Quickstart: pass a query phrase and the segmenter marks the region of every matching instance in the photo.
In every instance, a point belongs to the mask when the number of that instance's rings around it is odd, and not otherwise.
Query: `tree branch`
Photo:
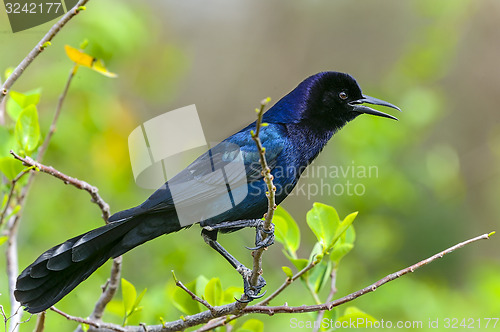
[[[97,329],[107,331],[112,331],[125,332],[128,330],[127,329],[121,326],[114,324],[98,322],[70,315],[60,310],[53,306],[49,309],[55,312],[69,320],[75,321],[81,323],[86,324]]]
[[[87,0],[79,0],[77,4],[70,10],[68,10],[66,14],[62,16],[60,20],[52,26],[52,27],[47,33],[25,58],[21,62],[14,70],[4,83],[1,89],[0,94],[0,105],[7,94],[11,87],[25,70],[34,60],[46,47],[47,45],[68,22],[76,15],[80,12],[82,7],[89,1]]]
[[[330,275],[331,280],[330,287],[330,291],[327,297],[326,302],[330,302],[333,298],[337,291],[336,284],[336,273],[337,269],[338,268],[334,267],[331,272]],[[318,332],[321,325],[322,320],[324,316],[325,311],[323,310],[321,311],[319,311],[319,312],[316,319],[315,324],[313,324],[314,328],[312,332]]]
[[[90,194],[92,198],[92,202],[98,205],[102,212],[102,217],[106,222],[110,215],[109,209],[109,205],[102,199],[98,193],[98,188],[92,186],[86,182],[69,176],[61,172],[50,166],[46,166],[34,160],[28,156],[24,158],[18,155],[11,150],[10,153],[17,159],[23,162],[24,165],[29,166],[33,166],[40,171],[51,175],[61,180],[66,184],[70,184],[79,189],[85,190]]]
[[[0,102],[0,126],[4,125],[5,123],[5,115],[6,111],[5,106],[5,99],[2,99]],[[0,86],[3,86],[2,80],[0,76]]]
[[[316,265],[315,260],[311,262],[304,268],[300,271],[295,274],[292,278],[287,278],[283,284],[274,292],[268,297],[264,300],[257,304],[258,305],[265,306],[269,304],[271,300],[278,296],[281,292],[289,286],[292,282],[296,280],[311,269]]]
[[[20,218],[25,199],[33,181],[33,172],[28,179],[26,186],[22,189],[20,194],[17,198],[17,205],[21,207],[9,220],[7,230],[8,241],[6,253],[7,269],[12,317],[11,315],[10,326],[13,332],[21,322],[21,317],[22,313],[17,310],[20,306],[13,295],[16,279],[18,273],[17,232]],[[50,43],[50,42],[65,25],[70,20],[83,9],[88,0],[79,0],[77,4],[64,15],[61,18],[47,33],[25,58],[20,63],[9,76],[3,84],[0,90],[0,124],[3,124],[5,120],[5,97],[12,86],[34,60]],[[65,89],[59,101],[55,117],[52,123],[48,136],[44,142],[39,154],[40,161],[48,145],[56,122],[61,110],[62,104],[71,80],[71,76],[68,81]],[[5,215],[12,199],[16,182],[26,173],[24,172],[12,182],[12,186],[5,209],[1,214],[0,221],[0,225],[4,221]]]
[[[9,210],[9,206],[13,197],[14,197],[15,189],[17,183],[24,175],[28,173],[31,169],[25,169],[14,178],[11,182],[11,188],[7,197],[7,200],[5,206],[3,210],[0,214],[0,228],[6,219],[10,219],[6,217],[7,211]]]
[[[275,197],[276,188],[273,184],[273,176],[271,175],[271,171],[267,163],[265,155],[265,148],[263,147],[259,137],[260,131],[262,126],[266,126],[268,124],[262,124],[262,120],[265,107],[270,101],[270,98],[265,98],[261,103],[260,109],[256,109],[258,116],[256,123],[256,130],[251,132],[252,138],[257,146],[257,149],[259,153],[259,158],[265,183],[266,183],[268,190],[266,194],[268,201],[268,209],[265,215],[264,230],[269,231],[272,229],[272,219],[276,208]],[[258,281],[258,277],[262,274],[262,256],[264,249],[263,247],[252,252],[253,260],[253,267],[250,282],[252,285],[256,285]],[[262,232],[262,239],[264,240],[268,237],[268,233]]]
[[[213,314],[217,313],[216,312],[213,306],[211,305],[205,300],[199,297],[186,287],[180,280],[176,280],[176,286],[180,287],[183,290],[189,295],[193,298],[192,299],[200,303],[208,309]]]
[[[244,312],[261,313],[271,315],[278,313],[300,313],[324,310],[330,310],[337,306],[351,301],[361,296],[374,291],[381,286],[402,276],[408,273],[413,272],[417,269],[432,262],[437,259],[469,244],[477,241],[490,238],[495,232],[484,234],[457,244],[428,258],[406,268],[391,274],[364,288],[339,299],[322,304],[316,305],[305,305],[297,307],[281,306],[269,307],[256,305],[243,309]]]
[[[98,300],[92,313],[88,319],[99,321],[102,317],[105,308],[107,304],[111,301],[115,294],[119,286],[120,281],[122,260],[122,255],[113,260],[113,263],[110,276],[106,284],[103,288],[103,292]]]
[[[52,137],[56,130],[56,125],[61,112],[63,103],[66,97],[69,87],[74,76],[76,72],[78,66],[76,63],[71,70],[63,91],[59,97],[58,102],[54,116],[48,132],[46,137],[44,140],[42,145],[38,151],[37,158],[41,162],[47,149]]]
[[[490,238],[494,232],[488,234],[484,234],[457,244],[443,251],[404,269],[391,274],[364,288],[334,301],[316,305],[305,305],[294,307],[286,305],[270,307],[258,304],[253,306],[248,306],[242,309],[238,307],[238,302],[220,306],[213,307],[214,312],[209,310],[196,314],[184,317],[178,320],[158,325],[147,326],[147,332],[163,332],[184,330],[190,327],[206,323],[215,318],[230,315],[234,315],[234,317],[230,317],[229,320],[251,313],[257,313],[271,315],[279,313],[295,313],[314,312],[324,310],[330,310],[339,305],[352,301],[361,296],[374,291],[379,287],[419,268],[460,248],[477,241]],[[131,332],[144,332],[144,326],[127,326],[124,331]],[[223,321],[219,321],[214,325],[209,325],[210,329],[221,325],[225,325]],[[102,332],[107,331],[105,327],[96,329],[96,332]],[[207,331],[206,326],[201,329]]]

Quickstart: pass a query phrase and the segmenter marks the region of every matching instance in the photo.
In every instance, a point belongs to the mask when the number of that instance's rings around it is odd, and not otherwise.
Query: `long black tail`
[[[17,300],[31,313],[37,313],[45,310],[59,301],[79,284],[87,278],[110,258],[116,257],[143,243],[163,234],[170,233],[181,229],[175,215],[159,213],[133,216],[118,220],[71,239],[50,249],[41,255],[21,273],[17,280],[16,287],[14,294]]]

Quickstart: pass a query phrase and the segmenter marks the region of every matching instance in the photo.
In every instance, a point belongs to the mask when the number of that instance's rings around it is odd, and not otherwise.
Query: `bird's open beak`
[[[352,111],[360,113],[370,114],[374,115],[388,118],[398,120],[397,118],[393,116],[374,109],[367,106],[361,105],[361,104],[365,103],[384,106],[396,109],[396,110],[401,111],[398,107],[385,101],[369,96],[363,95],[363,98],[353,101],[348,104],[353,107]]]

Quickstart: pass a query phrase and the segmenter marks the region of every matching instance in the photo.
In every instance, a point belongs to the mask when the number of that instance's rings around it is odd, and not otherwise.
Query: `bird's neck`
[[[310,126],[305,126],[302,124],[291,124],[287,126],[289,132],[300,166],[304,167],[310,164],[318,155],[332,137],[336,130],[332,129],[326,130],[318,130],[314,127]]]

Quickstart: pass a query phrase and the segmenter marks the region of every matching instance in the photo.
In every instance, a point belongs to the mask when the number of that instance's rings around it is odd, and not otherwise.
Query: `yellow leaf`
[[[68,45],[65,45],[65,50],[67,54],[68,57],[74,62],[78,64],[86,67],[91,68],[93,64],[96,59],[93,57],[79,50]]]
[[[117,74],[108,71],[104,64],[101,60],[91,56],[79,50],[68,45],[65,45],[65,49],[67,54],[69,58],[77,64],[91,69],[105,76],[113,78],[117,77]]]
[[[117,77],[117,74],[110,72],[106,69],[103,63],[100,59],[98,59],[93,63],[92,68],[92,69],[96,71],[105,76],[113,78]]]

